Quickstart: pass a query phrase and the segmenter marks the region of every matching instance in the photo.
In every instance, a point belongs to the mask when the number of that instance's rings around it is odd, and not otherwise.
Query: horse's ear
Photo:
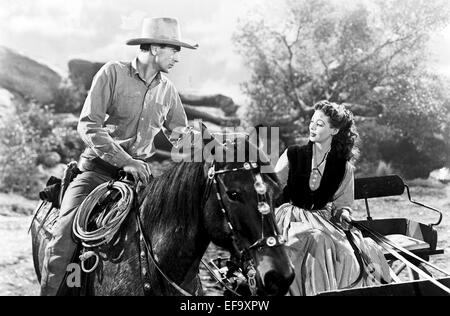
[[[265,128],[264,125],[260,124],[258,126],[252,127],[247,130],[248,137],[248,141],[257,147],[258,149],[263,150],[264,150],[264,143],[260,137],[260,132],[262,128]]]
[[[246,132],[249,134],[249,143],[253,144],[257,148],[259,152],[259,158],[262,162],[266,163],[270,163],[270,155],[274,154],[273,150],[273,146],[271,138],[272,136],[270,127],[260,124],[254,127],[253,127]],[[274,158],[277,159],[278,157]]]
[[[206,126],[202,121],[201,123],[201,134],[204,141],[206,140],[208,142],[214,139],[213,135],[211,134]]]
[[[215,155],[216,147],[222,148],[223,146],[210,132],[206,126],[202,121],[201,124],[201,129],[203,144],[205,148],[209,148],[210,150],[211,155],[213,156]],[[205,151],[208,152],[208,150]]]

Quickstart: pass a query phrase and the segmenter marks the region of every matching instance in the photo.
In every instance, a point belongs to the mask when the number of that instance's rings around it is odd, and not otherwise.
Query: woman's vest
[[[289,173],[287,185],[284,189],[284,201],[291,201],[294,206],[309,210],[316,210],[324,208],[328,202],[332,201],[335,194],[344,178],[345,174],[347,161],[337,156],[336,152],[332,149],[328,155],[326,164],[319,188],[315,191],[312,191],[309,186],[309,181],[311,172],[312,152],[312,147],[313,143],[309,142],[306,146],[289,146],[287,153],[289,164]]]

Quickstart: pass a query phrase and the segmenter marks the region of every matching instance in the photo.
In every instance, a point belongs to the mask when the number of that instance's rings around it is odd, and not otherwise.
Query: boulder
[[[93,79],[95,75],[105,63],[92,62],[78,59],[74,59],[69,61],[68,65],[69,71],[69,78],[73,84],[79,87],[83,87],[85,90],[89,90],[91,86]]]
[[[48,67],[16,52],[0,45],[0,87],[16,93],[24,97],[32,98],[43,104],[48,104],[52,103],[57,92],[62,79],[60,75]]]
[[[220,108],[226,116],[231,116],[236,114],[236,112],[239,108],[239,106],[235,104],[232,98],[220,94],[210,95],[200,95],[186,94],[184,93],[179,95],[183,103],[193,106],[199,106]]]
[[[225,117],[222,115],[215,113],[214,109],[210,109],[203,107],[200,108],[184,104],[184,108],[187,116],[189,120],[201,119],[215,124],[220,126],[229,127],[235,127],[240,125],[240,119],[236,117]]]

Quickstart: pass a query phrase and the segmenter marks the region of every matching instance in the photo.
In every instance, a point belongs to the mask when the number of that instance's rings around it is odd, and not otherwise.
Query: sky
[[[99,0],[0,0],[0,44],[48,65],[64,75],[67,73],[67,63],[70,59],[79,58],[99,62],[105,62],[111,60],[130,60],[136,55],[137,47],[124,45],[127,40],[139,36],[141,32],[141,23],[144,17],[170,16],[179,18],[183,39],[199,44],[199,49],[195,51],[184,49],[181,54],[181,60],[169,75],[180,92],[209,94],[220,93],[230,96],[239,104],[248,102],[240,88],[240,84],[249,78],[250,71],[237,52],[232,40],[233,33],[237,30],[238,20],[250,18],[257,12],[269,12],[266,17],[276,16],[276,10],[282,2],[277,0]],[[443,32],[435,35],[431,43],[432,50],[435,54],[432,64],[437,70],[450,76],[450,27]]]

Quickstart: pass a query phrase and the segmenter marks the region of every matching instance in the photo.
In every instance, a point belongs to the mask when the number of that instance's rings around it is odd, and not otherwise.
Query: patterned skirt
[[[331,215],[327,210],[313,211],[308,211],[289,204],[284,204],[276,210],[276,222],[286,240],[287,251],[295,269],[296,276],[290,288],[289,294],[297,296],[315,295],[321,292],[375,285],[379,285],[382,282],[390,282],[390,274],[388,264],[381,249],[372,239],[364,238],[359,230],[353,228],[351,231],[354,237],[354,241],[366,264],[364,276],[360,281],[354,284],[358,279],[361,269],[354,251],[343,230],[331,220]]]

